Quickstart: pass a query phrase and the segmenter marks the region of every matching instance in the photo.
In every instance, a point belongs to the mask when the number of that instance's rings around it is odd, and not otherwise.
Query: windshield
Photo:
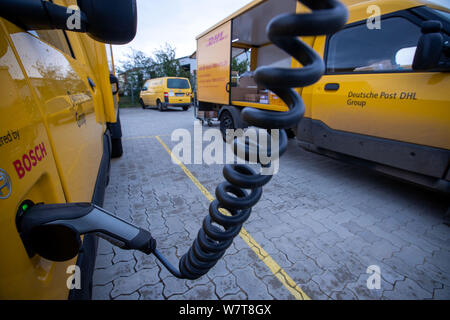
[[[450,13],[444,11],[433,9],[432,10],[441,17],[447,22],[450,22]]]
[[[168,79],[167,82],[167,87],[171,89],[188,89],[190,88],[189,83],[187,79]]]

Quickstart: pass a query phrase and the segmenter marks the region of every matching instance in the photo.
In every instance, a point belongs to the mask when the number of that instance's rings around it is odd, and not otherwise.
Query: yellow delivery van
[[[303,120],[293,131],[302,147],[315,152],[365,166],[390,175],[435,189],[450,191],[450,96],[448,92],[450,85],[450,60],[449,56],[450,8],[433,1],[409,0],[383,0],[367,1],[343,0],[349,11],[349,18],[346,27],[336,33],[325,36],[302,37],[325,61],[325,75],[313,85],[297,90],[304,100],[306,110]],[[244,107],[286,112],[287,108],[275,94],[257,85],[253,78],[254,71],[260,67],[300,68],[300,63],[270,42],[266,34],[266,26],[272,18],[282,13],[305,12],[305,7],[294,0],[257,0],[244,7],[197,37],[198,81],[197,97],[199,110],[218,111],[222,131],[246,126],[239,115]],[[239,75],[232,68],[232,59],[248,62],[248,69]]]
[[[160,112],[168,109],[168,107],[180,107],[185,111],[187,111],[191,105],[192,90],[189,80],[190,79],[177,77],[163,77],[149,80],[145,82],[140,94],[140,104],[144,110],[147,106],[156,106]]]
[[[32,1],[0,1],[0,216],[0,299],[87,299],[91,296],[92,278],[96,253],[97,239],[94,233],[84,236],[79,254],[71,260],[61,262],[51,261],[31,250],[22,232],[21,218],[32,204],[60,204],[84,202],[102,205],[109,175],[110,158],[122,155],[121,132],[117,100],[118,82],[115,76],[111,46],[100,43],[126,43],[135,36],[136,16],[134,1],[79,1],[80,11],[67,8],[78,3],[74,0]],[[78,279],[76,287],[72,287],[72,279],[75,275]],[[54,239],[49,239],[58,246],[65,245]],[[70,19],[74,25],[67,24]]]

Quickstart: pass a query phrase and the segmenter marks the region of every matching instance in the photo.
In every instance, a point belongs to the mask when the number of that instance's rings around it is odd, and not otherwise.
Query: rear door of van
[[[169,104],[186,104],[190,103],[191,99],[191,89],[190,84],[188,79],[182,78],[167,78],[166,86],[168,91]]]

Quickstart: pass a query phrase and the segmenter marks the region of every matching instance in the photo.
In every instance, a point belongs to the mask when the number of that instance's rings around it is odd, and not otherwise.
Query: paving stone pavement
[[[370,171],[307,152],[299,147],[295,140],[290,140],[288,152],[281,159],[279,172],[265,188],[262,199],[254,208],[251,216],[243,227],[311,299],[450,299],[450,228],[443,223],[450,202],[442,196]],[[208,210],[209,202],[178,165],[174,164],[161,144],[151,136],[158,135],[171,149],[176,143],[169,138],[174,129],[183,128],[193,131],[193,112],[122,109],[121,114],[124,156],[112,161],[110,184],[106,191],[105,208],[120,217],[151,231],[158,242],[158,247],[175,265],[192,243]],[[177,280],[153,257],[138,252],[121,250],[100,239],[94,278],[93,299],[268,299],[295,299],[291,294],[241,238],[237,237],[220,262],[204,277],[195,281]],[[213,195],[216,185],[222,181],[222,165],[193,165],[185,165],[207,190]],[[379,289],[368,289],[368,266],[378,266],[381,276]]]

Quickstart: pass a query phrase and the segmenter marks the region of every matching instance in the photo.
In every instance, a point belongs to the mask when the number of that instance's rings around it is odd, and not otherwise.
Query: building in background
[[[184,70],[190,72],[191,74],[195,74],[197,69],[196,53],[195,51],[192,55],[183,57],[177,59]]]

